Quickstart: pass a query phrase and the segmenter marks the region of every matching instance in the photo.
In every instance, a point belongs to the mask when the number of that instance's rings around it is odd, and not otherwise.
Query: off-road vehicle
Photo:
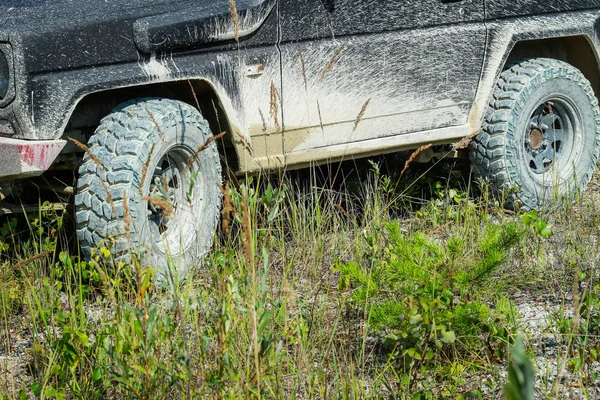
[[[73,192],[77,232],[83,253],[89,257],[92,248],[112,236],[114,256],[121,257],[133,250],[143,253],[147,263],[165,272],[169,263],[182,276],[210,246],[220,213],[222,168],[241,174],[299,168],[318,163],[411,149],[431,143],[430,154],[465,138],[473,138],[470,148],[473,170],[498,190],[509,189],[508,203],[528,210],[567,200],[587,185],[596,167],[600,145],[600,120],[597,96],[600,89],[599,52],[600,0],[522,0],[511,2],[496,0],[155,0],[1,0],[0,5],[0,171],[4,202],[17,201],[21,179],[42,175],[64,193]],[[79,171],[76,185],[59,188],[54,175],[66,170]]]

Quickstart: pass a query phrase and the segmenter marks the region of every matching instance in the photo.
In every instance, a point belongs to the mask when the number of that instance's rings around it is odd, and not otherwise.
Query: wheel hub
[[[559,100],[556,105],[550,101],[546,101],[538,106],[531,115],[529,122],[528,130],[525,135],[524,142],[526,161],[530,169],[536,174],[544,174],[552,168],[563,152],[563,144],[565,140],[572,140],[572,134],[569,122],[565,125],[564,121],[570,121],[571,117],[566,107],[562,107]]]
[[[149,192],[150,197],[157,199],[153,202],[148,202],[148,219],[154,235],[155,242],[162,242],[164,234],[169,234],[169,230],[177,223],[170,214],[176,213],[179,204],[182,200],[183,194],[181,171],[183,167],[181,160],[182,156],[176,149],[169,154],[164,156],[159,162],[154,171],[151,182]],[[169,213],[164,207],[170,208]]]
[[[529,132],[528,143],[529,145],[532,149],[537,150],[542,146],[544,138],[543,133],[540,129],[536,128],[534,128]]]

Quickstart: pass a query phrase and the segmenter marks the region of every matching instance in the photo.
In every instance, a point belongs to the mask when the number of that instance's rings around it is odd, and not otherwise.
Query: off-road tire
[[[482,131],[471,143],[471,161],[474,174],[489,181],[492,189],[505,195],[509,207],[525,210],[551,208],[572,201],[574,194],[585,188],[595,171],[600,149],[600,112],[597,100],[590,83],[578,69],[564,62],[552,59],[537,58],[524,60],[503,71],[496,84],[483,124]],[[534,115],[541,112],[538,122],[551,116],[553,127],[542,130],[547,124],[540,124],[541,128],[535,128]],[[568,124],[572,130],[571,135],[559,142],[551,132],[565,131]],[[568,117],[560,120],[560,125],[556,120],[562,118],[558,103]],[[534,148],[532,137],[539,148]],[[559,148],[564,149],[564,154],[559,154]],[[542,153],[548,154],[540,160]]]
[[[80,169],[75,199],[77,232],[83,256],[91,258],[92,249],[101,245],[112,248],[112,256],[118,261],[133,262],[132,254],[138,255],[143,265],[158,269],[157,279],[171,281],[183,279],[190,268],[194,267],[211,246],[218,221],[221,199],[221,167],[218,150],[214,141],[198,153],[212,135],[209,125],[196,109],[182,102],[165,99],[138,99],[120,105],[101,121],[90,141]],[[171,203],[177,202],[170,219],[164,219],[166,206],[162,208],[143,198],[152,197],[161,198]]]

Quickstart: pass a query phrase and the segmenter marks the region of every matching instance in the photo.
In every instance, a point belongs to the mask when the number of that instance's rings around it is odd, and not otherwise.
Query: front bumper
[[[0,137],[0,181],[4,181],[40,175],[44,172],[49,169],[66,144],[66,140],[32,141]]]

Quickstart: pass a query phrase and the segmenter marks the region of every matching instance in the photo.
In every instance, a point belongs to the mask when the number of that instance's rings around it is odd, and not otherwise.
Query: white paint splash
[[[170,78],[172,73],[169,64],[170,59],[174,64],[172,57],[161,56],[159,59],[156,52],[151,53],[148,61],[142,61],[141,66],[146,76],[153,80],[158,81],[165,81]]]

